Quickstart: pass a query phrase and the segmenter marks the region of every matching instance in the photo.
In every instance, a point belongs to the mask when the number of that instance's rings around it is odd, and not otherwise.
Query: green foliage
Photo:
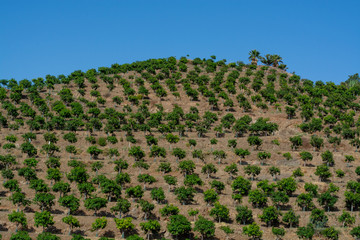
[[[305,227],[299,227],[296,232],[297,236],[301,239],[312,239],[313,235],[314,237],[315,231],[315,230],[312,224],[310,223]]]
[[[46,228],[52,225],[54,225],[53,217],[50,212],[46,211],[42,211],[44,212],[35,212],[35,215],[34,220],[35,224],[33,224],[37,227],[42,226],[44,228]]]
[[[214,236],[215,232],[215,224],[211,221],[208,220],[201,216],[200,215],[198,219],[195,223],[194,231],[196,231],[200,233],[203,239],[204,238],[210,238]]]
[[[261,231],[259,226],[255,223],[254,222],[252,223],[247,226],[243,227],[243,234],[247,235],[249,237],[254,239],[257,238],[261,238],[262,234],[263,236],[263,231]]]
[[[187,220],[185,216],[181,215],[172,215],[174,216],[170,216],[170,220],[167,225],[167,228],[170,233],[176,238],[187,235],[191,230],[191,223]]]
[[[253,222],[253,215],[251,210],[246,206],[239,206],[237,207],[236,208],[237,213],[236,217],[236,221],[240,224],[244,224],[242,225],[248,224]]]
[[[243,178],[244,177],[239,176],[232,182],[231,186],[233,191],[242,195],[248,195],[249,192],[251,188],[251,182]]]

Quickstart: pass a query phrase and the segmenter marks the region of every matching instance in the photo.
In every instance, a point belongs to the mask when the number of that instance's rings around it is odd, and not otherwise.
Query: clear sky
[[[114,63],[130,63],[134,61],[174,56],[178,58],[189,54],[191,58],[207,58],[214,54],[219,59],[248,62],[248,52],[256,48],[262,54],[277,54],[282,57],[290,72],[294,71],[302,77],[315,81],[320,80],[326,82],[331,81],[338,83],[347,79],[348,75],[360,72],[360,0],[335,1],[331,0],[283,0],[271,1],[181,0],[63,0],[0,0],[0,79],[31,79],[48,75],[68,74],[76,70],[84,70],[105,66],[109,66]]]

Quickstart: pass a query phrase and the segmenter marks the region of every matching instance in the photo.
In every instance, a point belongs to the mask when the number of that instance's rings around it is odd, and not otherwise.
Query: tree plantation
[[[279,55],[262,54],[253,49],[249,54],[250,65],[242,62],[230,63],[212,56],[208,59],[162,58],[83,71],[77,70],[67,76],[63,75],[17,81],[13,79],[0,81],[0,150],[1,190],[0,232],[3,239],[19,240],[94,239],[108,240],[113,239],[311,239],[360,239],[360,152],[360,83],[352,80],[336,85],[331,82],[312,81],[286,71],[287,67]]]

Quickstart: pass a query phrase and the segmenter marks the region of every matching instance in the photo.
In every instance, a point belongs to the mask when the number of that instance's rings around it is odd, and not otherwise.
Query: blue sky
[[[347,79],[348,75],[360,72],[360,0],[345,1],[320,0],[316,1],[234,1],[190,0],[174,1],[146,0],[142,1],[136,0],[127,1],[123,0],[33,0],[0,0],[0,79],[31,79],[48,75],[68,74],[78,69],[85,70],[118,63],[129,63],[134,61],[174,56],[178,57],[185,56],[207,58],[214,54],[219,59],[248,62],[248,52],[253,49],[257,49],[263,54],[279,54],[288,66],[290,73],[294,71],[302,77],[315,81],[319,80],[339,83]]]

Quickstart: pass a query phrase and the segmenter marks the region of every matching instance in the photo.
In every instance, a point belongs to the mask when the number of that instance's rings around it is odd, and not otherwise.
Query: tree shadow
[[[9,230],[6,226],[6,222],[5,224],[0,224],[0,231],[8,231]]]
[[[54,226],[51,226],[47,228],[46,232],[49,232],[55,234],[62,234],[62,229],[60,229]]]
[[[34,213],[36,211],[32,210],[34,209],[28,206],[27,205],[24,209],[24,212],[30,213]]]
[[[74,230],[73,229],[72,234],[76,234],[80,235],[85,236],[85,231],[84,230],[76,229],[78,230]]]
[[[55,210],[51,210],[50,213],[55,214],[64,214],[64,211],[63,211],[56,209]]]
[[[115,238],[115,233],[112,231],[111,230],[107,230],[104,234],[103,232],[103,236],[106,237],[111,238]]]

